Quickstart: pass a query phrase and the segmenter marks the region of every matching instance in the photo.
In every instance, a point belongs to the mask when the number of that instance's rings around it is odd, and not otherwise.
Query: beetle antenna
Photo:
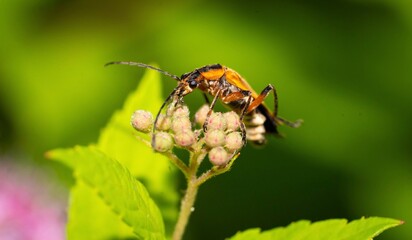
[[[176,80],[178,81],[182,80],[179,77],[161,69],[157,68],[153,66],[142,63],[137,62],[125,61],[113,61],[115,62],[110,62],[104,65],[107,66],[116,64],[125,65],[136,66],[144,68],[147,68],[158,71],[159,72]]]
[[[155,140],[155,131],[159,117],[161,113],[161,112],[166,105],[167,104],[171,101],[174,96],[175,96],[178,89],[178,87],[176,87],[169,95],[163,103],[160,108],[157,114],[153,124],[152,134],[152,138],[151,142],[152,148],[154,148]]]

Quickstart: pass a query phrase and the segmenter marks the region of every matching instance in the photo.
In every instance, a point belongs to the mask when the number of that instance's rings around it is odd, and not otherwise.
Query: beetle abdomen
[[[263,114],[256,112],[254,112],[254,113],[246,115],[244,119],[244,121],[246,129],[246,136],[248,140],[257,145],[264,145],[266,142],[266,136],[265,138],[266,131],[264,125],[267,119],[266,118]]]

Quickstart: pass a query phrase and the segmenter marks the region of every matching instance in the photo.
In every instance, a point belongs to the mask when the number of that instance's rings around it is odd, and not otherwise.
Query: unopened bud
[[[208,120],[207,130],[208,129],[218,129],[223,131],[226,129],[227,125],[226,119],[224,118],[222,113],[219,112],[215,113],[216,112],[212,113]]]
[[[182,103],[176,103],[176,101],[172,101],[174,102],[170,103],[167,109],[166,114],[168,116],[172,116],[177,117],[182,116],[189,117],[189,110],[187,106]]]
[[[161,114],[160,114],[158,118],[158,120],[156,124],[156,129],[163,131],[168,131],[170,129],[171,125],[171,118],[166,116],[167,115]]]
[[[191,145],[195,143],[196,139],[195,133],[192,131],[183,131],[175,134],[174,138],[175,142],[178,146],[185,147],[191,146]]]
[[[204,104],[195,114],[195,122],[199,124],[199,125],[203,125],[206,120],[207,116],[207,112],[208,113],[210,108],[208,104]]]
[[[154,137],[154,141],[153,146],[154,150],[158,152],[165,152],[173,148],[173,140],[170,134],[169,134],[165,132],[158,132],[152,137]]]
[[[179,105],[174,109],[173,116],[175,118],[182,117],[186,117],[188,118],[190,113],[188,107],[185,105]]]
[[[153,125],[153,117],[151,113],[147,111],[142,110],[138,110],[134,112],[131,118],[131,124],[137,131],[146,132],[144,133],[150,132],[151,129]]]
[[[228,154],[224,148],[222,147],[217,147],[212,149],[211,149],[209,153],[209,159],[211,163],[215,166],[225,166],[228,162]]]
[[[243,143],[241,134],[238,132],[232,132],[228,134],[225,139],[225,147],[231,152],[238,150],[243,147]]]
[[[231,131],[237,131],[235,130],[239,129],[241,122],[240,123],[240,118],[238,114],[232,111],[231,111],[223,114],[227,122],[227,129]]]
[[[172,124],[171,129],[176,133],[188,131],[191,131],[191,123],[189,118],[187,117],[179,117],[175,118],[172,118]]]
[[[213,147],[222,146],[225,142],[225,135],[223,130],[215,129],[216,130],[211,130],[206,132],[205,137],[205,142],[209,147]]]

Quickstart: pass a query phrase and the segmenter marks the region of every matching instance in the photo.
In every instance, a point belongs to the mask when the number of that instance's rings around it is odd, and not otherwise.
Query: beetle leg
[[[242,147],[246,145],[247,141],[246,130],[245,123],[244,125],[243,119],[249,106],[253,99],[251,95],[251,92],[247,91],[244,91],[244,93],[247,92],[249,93],[246,95],[247,98],[245,106],[243,107],[239,117],[240,119],[240,126],[242,134]],[[239,155],[240,150],[235,150],[237,151],[234,151],[229,159],[230,159],[231,162],[235,157]],[[244,95],[243,97],[245,97]]]
[[[289,121],[285,119],[281,118],[277,116],[278,110],[278,99],[276,89],[270,83],[252,103],[251,103],[246,112],[248,113],[252,111],[262,104],[262,103],[269,93],[272,91],[274,95],[274,108],[273,115],[274,119],[277,124],[278,125],[282,125],[284,124],[290,127],[296,128],[300,126],[303,121],[302,120],[298,120],[294,122]]]
[[[219,97],[221,93],[221,89],[219,89],[213,99],[211,104],[210,104],[208,113],[207,114],[206,119],[203,125],[203,129],[205,133],[207,131],[207,127],[208,121],[212,113],[212,112],[217,100]]]
[[[270,84],[266,87],[265,87],[258,97],[250,104],[246,112],[249,113],[254,110],[260,105],[261,105],[264,100],[268,95],[271,92],[269,91],[273,91],[274,95],[274,110],[273,114],[276,118],[277,114],[278,106],[278,100],[276,91],[274,87]]]
[[[242,91],[240,92],[235,92],[231,93],[226,96],[222,97],[222,101],[226,103],[228,103],[239,100],[243,99],[243,98],[248,96],[252,94],[251,93],[250,91]]]
[[[222,101],[227,103],[240,100],[246,98],[244,97],[248,98],[246,100],[245,106],[242,109],[240,113],[240,120],[241,124],[240,125],[242,133],[242,141],[244,146],[246,143],[246,128],[243,122],[243,119],[246,113],[246,111],[249,107],[253,99],[251,95],[251,93],[252,92],[244,90],[246,91],[234,92],[232,93],[227,95],[224,97],[222,97]]]
[[[153,124],[152,133],[152,137],[151,144],[152,148],[154,148],[155,138],[155,132],[157,123],[159,119],[160,114],[162,110],[166,105],[167,104],[171,101],[174,96],[175,98],[178,88],[177,86],[169,95],[163,103],[160,108],[156,116],[155,120]]]
[[[275,120],[280,124],[284,124],[288,126],[293,128],[297,128],[301,126],[300,125],[304,122],[303,121],[302,119],[299,119],[293,122],[291,121],[289,121],[280,117],[275,117]]]
[[[244,90],[245,91],[235,92],[231,93],[224,97],[222,97],[223,102],[227,102],[227,103],[240,100],[245,98],[246,96],[246,102],[240,113],[240,116],[239,116],[241,124],[240,124],[242,135],[242,141],[244,146],[246,143],[246,128],[243,122],[243,119],[245,115],[247,112],[247,110],[252,102],[253,99],[250,91]]]
[[[210,105],[210,101],[206,93],[203,92],[203,94],[206,104]]]
[[[240,115],[240,124],[242,135],[242,142],[244,147],[246,144],[246,140],[247,138],[246,133],[246,129],[245,125],[243,121],[243,119],[246,113],[246,111],[249,107],[253,99],[251,95],[250,94],[243,109]]]

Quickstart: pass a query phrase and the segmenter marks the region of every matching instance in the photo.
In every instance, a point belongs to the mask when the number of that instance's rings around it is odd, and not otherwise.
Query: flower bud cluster
[[[216,166],[225,166],[236,151],[243,147],[242,135],[240,130],[241,122],[238,115],[234,112],[221,113],[219,112],[212,112],[208,118],[209,109],[209,105],[203,105],[195,114],[194,119],[200,128],[193,130],[189,110],[186,105],[173,103],[169,105],[166,114],[160,114],[157,120],[153,137],[153,147],[155,151],[162,152],[170,151],[174,146],[187,149],[191,152],[194,145],[199,146],[208,152],[210,162]],[[132,126],[138,131],[145,133],[150,132],[153,127],[154,122],[152,114],[146,111],[138,110],[133,114],[131,121]],[[207,130],[204,134],[202,131],[204,124]]]
[[[189,147],[195,143],[197,139],[196,135],[192,129],[192,124],[189,118],[189,111],[186,105],[176,105],[172,103],[168,108],[165,114],[160,114],[157,120],[153,137],[153,146],[155,151],[162,152],[166,152],[172,149],[175,145],[184,148]],[[138,132],[148,133],[153,129],[154,120],[150,112],[141,110],[138,110],[132,115],[131,124]]]
[[[208,111],[204,111],[209,109],[208,105],[204,105],[196,114],[197,117],[195,119],[198,124],[201,124],[207,121],[206,124],[207,131],[204,135],[204,139],[206,146],[210,148],[209,155],[209,159],[212,164],[216,166],[225,166],[228,162],[235,152],[243,147],[242,135],[240,131],[241,122],[239,116],[233,111],[224,113],[216,112],[212,112],[210,116],[207,118]]]

